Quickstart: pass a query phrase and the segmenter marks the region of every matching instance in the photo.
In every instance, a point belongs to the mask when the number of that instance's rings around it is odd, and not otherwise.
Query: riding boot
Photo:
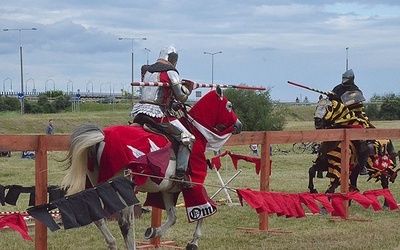
[[[175,178],[178,179],[183,180],[185,176],[189,159],[190,153],[191,153],[190,149],[186,146],[182,144],[180,145],[179,145],[177,157],[176,166]]]
[[[184,145],[180,145],[178,149],[178,152],[176,164],[176,168],[175,175],[172,177],[175,179],[182,180],[182,187],[185,188],[193,188],[193,184],[191,183],[191,179],[189,175],[187,173],[187,169],[189,158],[191,151],[188,147]]]

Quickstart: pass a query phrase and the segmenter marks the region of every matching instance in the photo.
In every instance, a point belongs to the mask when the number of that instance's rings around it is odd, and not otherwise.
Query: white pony
[[[148,196],[144,205],[154,206],[167,210],[167,220],[161,227],[155,228],[149,227],[145,233],[145,238],[162,237],[168,228],[176,223],[176,203],[178,195],[182,191],[190,223],[197,220],[197,225],[191,241],[187,244],[186,249],[198,249],[198,243],[201,233],[202,219],[215,213],[216,209],[215,204],[207,197],[203,184],[206,176],[207,166],[205,154],[206,149],[219,150],[232,134],[240,133],[242,125],[232,109],[232,104],[223,96],[220,87],[204,95],[189,111],[182,107],[183,116],[180,120],[196,137],[189,162],[190,175],[194,184],[194,188],[181,188],[180,184],[169,179],[175,172],[176,160],[175,151],[166,136],[147,131],[140,126],[115,126],[107,128],[102,131],[96,124],[83,124],[77,127],[71,135],[70,142],[70,150],[67,158],[69,167],[66,175],[62,182],[62,186],[68,190],[68,195],[79,192],[85,189],[87,176],[93,186],[117,176],[121,176],[129,168],[133,174],[133,180],[138,191],[146,192]],[[129,206],[120,211],[120,218],[118,222],[127,248],[135,250],[135,243],[131,234],[131,225],[133,221],[133,206]],[[107,228],[103,219],[94,222],[101,231],[110,249],[117,249],[116,241]],[[200,216],[194,211],[202,211]]]

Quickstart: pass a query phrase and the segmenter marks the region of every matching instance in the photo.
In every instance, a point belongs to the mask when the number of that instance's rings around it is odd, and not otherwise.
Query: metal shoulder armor
[[[187,99],[190,94],[190,92],[188,88],[181,83],[183,82],[180,81],[178,73],[174,71],[168,71],[168,75],[171,81],[171,87],[175,97],[177,101],[182,102],[186,102]]]

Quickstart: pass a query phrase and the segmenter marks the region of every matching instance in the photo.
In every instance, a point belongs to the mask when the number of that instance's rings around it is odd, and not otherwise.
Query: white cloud
[[[145,48],[150,48],[149,59],[152,63],[157,57],[159,49],[166,44],[175,44],[180,53],[178,69],[183,77],[203,82],[211,81],[211,58],[202,52],[223,51],[214,57],[214,82],[235,84],[244,83],[274,87],[271,92],[274,99],[293,100],[300,95],[307,96],[312,100],[314,93],[288,85],[287,80],[299,81],[324,90],[330,90],[339,80],[345,64],[345,48],[349,47],[350,66],[355,70],[356,79],[363,83],[362,88],[368,98],[374,93],[382,93],[396,90],[400,80],[399,62],[400,50],[398,46],[400,22],[400,5],[395,1],[380,1],[378,5],[373,1],[336,1],[326,5],[315,1],[228,1],[224,0],[206,1],[158,1],[152,0],[144,2],[108,1],[22,1],[3,3],[0,8],[2,28],[38,27],[38,31],[22,33],[25,72],[36,81],[37,89],[44,89],[44,82],[51,77],[59,88],[65,90],[67,82],[72,78],[75,88],[85,89],[88,81],[93,80],[95,92],[105,82],[129,84],[131,74],[131,55],[132,45],[130,41],[119,41],[117,37],[146,37],[147,41],[135,41],[133,45],[135,56],[135,80],[139,79],[140,66],[147,61]],[[18,32],[0,32],[0,80],[10,77],[15,84],[19,81]],[[377,89],[377,82],[381,83]]]

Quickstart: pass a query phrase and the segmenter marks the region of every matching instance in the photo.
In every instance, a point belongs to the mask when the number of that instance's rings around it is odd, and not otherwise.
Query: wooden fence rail
[[[270,148],[271,144],[286,144],[298,142],[323,141],[341,141],[344,145],[342,148],[342,157],[341,188],[341,193],[348,193],[349,163],[348,147],[350,140],[385,139],[400,140],[400,129],[336,129],[334,130],[296,131],[278,131],[256,132],[244,132],[238,135],[233,135],[225,145],[229,146],[259,144],[261,145],[260,191],[269,191],[269,174],[271,170],[270,159]],[[38,205],[47,203],[48,169],[47,154],[48,151],[67,151],[69,147],[69,135],[0,135],[0,151],[35,151],[36,155],[35,160],[35,205]],[[47,249],[47,230],[46,226],[38,221],[35,221],[35,249],[39,250],[43,250]],[[259,231],[268,230],[268,214],[264,212],[259,214]],[[348,201],[345,201],[345,217],[348,218]],[[160,218],[152,219],[152,223],[159,223]]]

